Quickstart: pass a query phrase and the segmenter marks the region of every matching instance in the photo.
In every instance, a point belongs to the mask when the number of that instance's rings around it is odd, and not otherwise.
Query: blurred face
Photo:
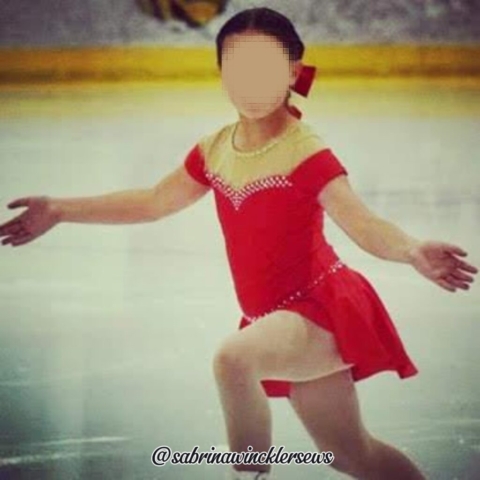
[[[224,42],[222,52],[222,66],[221,70],[222,84],[232,102],[240,113],[247,118],[256,119],[264,117],[272,113],[283,105],[290,85],[295,82],[296,70],[300,62],[294,62],[290,60],[288,52],[275,37],[254,31],[249,31],[238,34],[229,35]]]

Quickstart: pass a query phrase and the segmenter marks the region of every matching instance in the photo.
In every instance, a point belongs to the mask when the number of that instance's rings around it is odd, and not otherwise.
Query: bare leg
[[[345,367],[340,357],[332,354],[336,347],[332,334],[319,328],[310,321],[293,312],[280,310],[237,332],[227,338],[216,353],[214,360],[214,371],[225,420],[230,450],[238,452],[246,451],[250,444],[253,451],[268,451],[272,444],[271,423],[271,413],[267,397],[260,383],[262,378],[275,378],[300,381],[316,378],[326,371]],[[257,464],[253,465],[237,464],[235,470],[262,471],[270,471],[271,465]]]
[[[335,457],[332,467],[355,478],[369,480],[422,480],[426,478],[409,458],[399,450],[372,436],[365,428],[361,419],[359,403],[354,382],[349,370],[332,374],[326,377],[307,382],[293,383],[290,399],[291,404],[320,451],[332,451]]]
[[[230,451],[242,452],[247,451],[249,446],[256,452],[268,451],[272,443],[271,432],[271,412],[267,397],[257,377],[248,370],[248,366],[240,361],[235,364],[217,367],[218,388],[226,425]],[[236,464],[234,469],[241,470],[269,472],[271,467],[267,465],[251,464],[252,465]],[[228,374],[225,373],[228,368]]]

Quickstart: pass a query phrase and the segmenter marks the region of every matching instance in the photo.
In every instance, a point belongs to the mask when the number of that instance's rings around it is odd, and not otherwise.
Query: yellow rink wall
[[[210,47],[160,46],[152,46],[30,49],[24,48],[0,48],[0,83],[18,83],[89,80],[155,80],[174,79],[191,80],[218,77],[215,49]],[[480,76],[480,44],[468,45],[312,45],[308,44],[303,62],[318,66],[318,75],[333,76],[475,76]]]

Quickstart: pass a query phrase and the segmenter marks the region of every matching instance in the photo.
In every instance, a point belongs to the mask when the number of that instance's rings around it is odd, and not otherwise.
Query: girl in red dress
[[[371,212],[349,186],[347,169],[288,101],[290,89],[307,97],[316,68],[302,65],[304,46],[289,19],[269,8],[246,9],[228,20],[217,35],[217,59],[224,87],[238,112],[240,120],[202,138],[190,151],[182,165],[154,188],[83,199],[53,199],[49,197],[31,197],[14,201],[9,207],[28,206],[28,210],[0,227],[0,234],[9,237],[1,243],[16,245],[27,243],[61,221],[115,223],[155,220],[184,208],[212,189],[242,316],[237,329],[220,346],[214,357],[214,371],[224,415],[230,451],[268,451],[272,444],[270,397],[287,397],[319,450],[334,452],[333,468],[359,479],[413,480],[426,478],[404,453],[369,434],[362,421],[355,382],[386,370],[396,372],[401,379],[417,374],[417,368],[407,354],[387,310],[371,284],[362,274],[343,263],[322,233],[324,211],[361,247],[380,258],[410,264],[420,273],[446,290],[467,289],[474,278],[461,271],[475,273],[479,270],[457,257],[467,255],[460,247],[442,242],[417,240]],[[230,479],[272,479],[271,464],[236,464],[227,471]]]

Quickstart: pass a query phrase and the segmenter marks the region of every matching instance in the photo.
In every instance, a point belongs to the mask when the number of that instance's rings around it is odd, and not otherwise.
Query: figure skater
[[[462,248],[445,242],[417,240],[369,210],[351,188],[346,168],[309,125],[301,121],[301,112],[289,103],[290,89],[307,97],[315,67],[302,65],[304,46],[290,20],[270,8],[250,8],[228,19],[216,37],[217,59],[223,86],[239,113],[239,120],[199,139],[178,168],[151,188],[123,191],[95,197],[74,198],[30,197],[11,201],[9,208],[28,207],[22,214],[0,226],[1,243],[16,246],[30,242],[60,222],[123,223],[155,221],[189,206],[212,189],[242,316],[236,330],[222,342],[214,356],[213,367],[231,452],[268,451],[272,444],[270,397],[286,397],[320,451],[332,451],[334,469],[358,479],[416,480],[425,478],[417,466],[401,451],[373,436],[362,422],[355,382],[383,371],[392,371],[404,379],[419,372],[406,352],[394,324],[375,289],[363,275],[341,261],[322,233],[324,211],[364,250],[382,259],[410,264],[419,273],[449,292],[468,288],[478,269],[460,258],[468,255]],[[238,463],[227,468],[228,479],[273,479],[272,465]]]

